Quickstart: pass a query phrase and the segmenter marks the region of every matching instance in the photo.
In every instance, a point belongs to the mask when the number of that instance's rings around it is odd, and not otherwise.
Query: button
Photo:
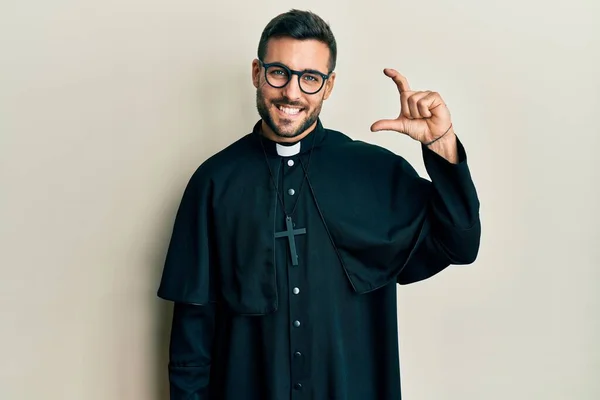
[[[293,287],[293,294],[297,295],[297,293],[298,295],[300,291],[299,288],[295,287],[294,289]]]
[[[302,356],[302,353],[298,351],[294,353],[294,356],[298,358]]]
[[[291,166],[290,167],[294,165],[294,161],[291,159],[289,160],[288,160],[287,164],[289,165],[287,166]]]
[[[288,192],[289,195],[292,196],[295,194],[295,190],[293,189],[289,189]]]
[[[301,388],[303,387],[301,383],[297,383],[294,385],[294,389],[299,390],[303,389]]]
[[[295,327],[299,327],[301,325],[300,321],[296,320],[297,321],[293,321],[295,322],[293,323]]]

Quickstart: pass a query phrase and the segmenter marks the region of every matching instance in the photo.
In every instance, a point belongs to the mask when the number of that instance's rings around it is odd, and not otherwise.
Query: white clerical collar
[[[298,142],[293,145],[287,146],[286,146],[276,143],[276,148],[278,155],[284,157],[288,157],[296,155],[300,153],[301,147],[301,142]]]

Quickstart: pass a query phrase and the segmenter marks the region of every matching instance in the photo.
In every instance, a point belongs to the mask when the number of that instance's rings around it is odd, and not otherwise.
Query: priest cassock
[[[330,400],[401,400],[397,319],[397,286],[427,279],[452,265],[473,263],[478,253],[480,238],[479,200],[467,164],[466,151],[454,131],[449,110],[440,95],[433,91],[412,91],[405,77],[392,68],[383,71],[396,85],[400,93],[401,111],[397,119],[376,121],[371,131],[391,130],[408,136],[419,143],[430,180],[422,178],[404,158],[378,146],[351,139],[343,133],[324,126],[319,116],[324,101],[330,96],[335,82],[336,42],[328,24],[314,13],[292,10],[272,19],[262,33],[252,71],[260,120],[239,139],[201,164],[188,181],[177,213],[158,295],[174,304],[168,368],[171,400],[280,400],[291,399]]]

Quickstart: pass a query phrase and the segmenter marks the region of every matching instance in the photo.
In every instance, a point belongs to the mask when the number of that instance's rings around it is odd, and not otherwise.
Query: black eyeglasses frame
[[[330,77],[332,72],[329,72],[329,74],[325,74],[319,71],[310,69],[301,71],[294,70],[290,68],[284,64],[277,62],[270,63],[266,63],[258,58],[259,62],[264,69],[264,76],[267,83],[271,86],[275,88],[282,88],[286,86],[291,80],[293,75],[296,75],[298,78],[298,84],[301,91],[306,94],[311,95],[315,94],[322,90],[326,82]],[[269,67],[279,67],[285,70],[288,74],[288,80],[284,84],[280,86],[276,86],[271,83],[267,77],[267,71]],[[315,91],[309,92],[303,89],[300,81],[303,75],[308,73],[309,74],[316,74],[322,77],[323,79],[321,86]]]

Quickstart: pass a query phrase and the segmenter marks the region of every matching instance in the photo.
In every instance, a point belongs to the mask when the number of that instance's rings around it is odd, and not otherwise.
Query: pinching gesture
[[[393,130],[405,134],[414,139],[426,145],[430,145],[445,136],[450,136],[452,128],[452,123],[450,113],[445,103],[439,93],[430,91],[412,91],[408,83],[407,79],[396,70],[388,68],[384,70],[384,74],[392,79],[396,84],[399,91],[401,103],[400,115],[395,119],[380,120],[374,123],[371,127],[371,131]]]

